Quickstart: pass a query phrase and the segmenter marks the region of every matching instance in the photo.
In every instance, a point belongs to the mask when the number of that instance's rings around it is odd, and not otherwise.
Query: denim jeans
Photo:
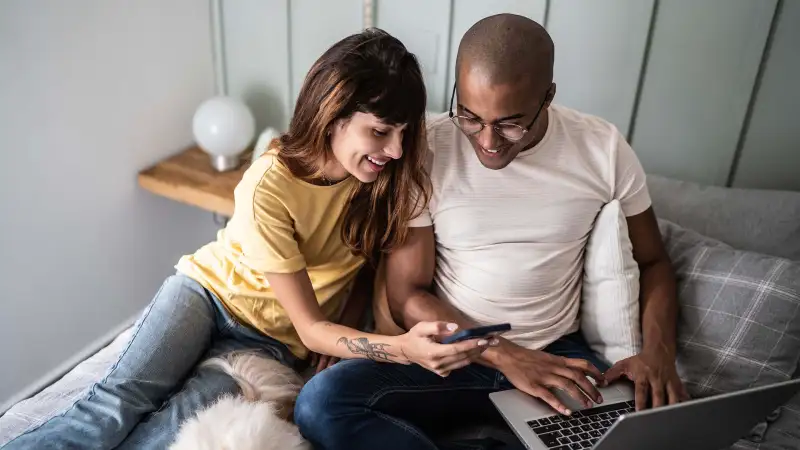
[[[295,409],[295,420],[303,435],[319,450],[355,450],[366,449],[394,450],[468,448],[480,449],[497,448],[491,439],[454,442],[438,442],[431,436],[443,429],[471,424],[502,423],[502,419],[489,399],[488,393],[513,388],[510,382],[497,370],[474,364],[453,372],[448,377],[443,378],[417,365],[384,364],[366,360],[349,360],[341,362],[317,375],[308,382],[300,393]],[[546,348],[547,352],[561,356],[586,359],[603,371],[609,367],[591,351],[579,332],[563,337]]]
[[[182,422],[226,393],[239,394],[238,386],[231,377],[211,368],[195,368],[204,359],[233,351],[259,351],[295,369],[302,364],[283,344],[241,324],[231,317],[217,298],[190,277],[175,275],[166,280],[134,327],[130,341],[108,373],[68,410],[8,443],[2,450],[77,449],[165,449],[173,441]]]

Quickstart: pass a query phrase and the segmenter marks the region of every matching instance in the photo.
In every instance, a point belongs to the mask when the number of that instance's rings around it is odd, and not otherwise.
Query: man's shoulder
[[[432,153],[436,153],[437,148],[444,146],[448,146],[452,145],[452,135],[455,127],[450,118],[448,112],[440,113],[434,113],[428,112],[426,115],[426,132],[429,150]]]
[[[452,123],[449,116],[449,112],[432,112],[428,111],[425,115],[426,123],[426,127],[428,131],[434,131],[439,129],[444,125],[448,125]]]
[[[551,107],[552,112],[556,115],[564,127],[564,130],[569,133],[575,133],[592,134],[598,137],[616,138],[619,132],[616,126],[612,123],[601,117],[591,114],[579,111],[562,105],[553,104]]]

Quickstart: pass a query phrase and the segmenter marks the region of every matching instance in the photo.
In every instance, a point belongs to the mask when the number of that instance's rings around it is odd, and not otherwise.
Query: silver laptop
[[[642,411],[634,413],[633,388],[629,383],[617,383],[599,390],[604,400],[603,404],[584,408],[564,392],[557,389],[554,394],[574,413],[569,417],[558,414],[547,404],[518,390],[508,390],[490,394],[490,398],[518,437],[529,450],[555,449],[562,450],[582,449],[609,450],[646,448],[650,450],[715,450],[726,448],[748,434],[752,427],[793,396],[800,388],[800,379],[790,381]]]

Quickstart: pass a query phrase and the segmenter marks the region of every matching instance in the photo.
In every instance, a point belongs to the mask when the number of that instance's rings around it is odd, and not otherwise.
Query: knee
[[[305,385],[298,396],[294,411],[294,420],[301,432],[307,439],[317,442],[329,442],[343,436],[344,432],[350,428],[349,420],[358,420],[358,414],[352,414],[353,407],[363,406],[367,400],[353,390],[358,384],[366,382],[359,374],[358,368],[360,361],[354,360],[343,361],[313,377]]]

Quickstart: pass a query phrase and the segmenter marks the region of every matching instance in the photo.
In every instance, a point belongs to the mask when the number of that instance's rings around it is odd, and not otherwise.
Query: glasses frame
[[[454,124],[466,135],[471,137],[476,135],[483,131],[486,126],[491,126],[493,131],[499,136],[507,141],[516,143],[522,141],[538,118],[548,98],[547,94],[539,107],[536,114],[530,123],[524,127],[523,126],[511,123],[505,123],[504,126],[514,126],[520,128],[523,132],[519,139],[515,139],[509,138],[501,133],[498,129],[499,123],[485,123],[482,119],[454,114],[453,107],[456,90],[456,84],[454,83],[449,106],[449,117]],[[458,118],[462,118],[476,122],[480,124],[481,128],[471,133],[469,133],[458,124]]]

